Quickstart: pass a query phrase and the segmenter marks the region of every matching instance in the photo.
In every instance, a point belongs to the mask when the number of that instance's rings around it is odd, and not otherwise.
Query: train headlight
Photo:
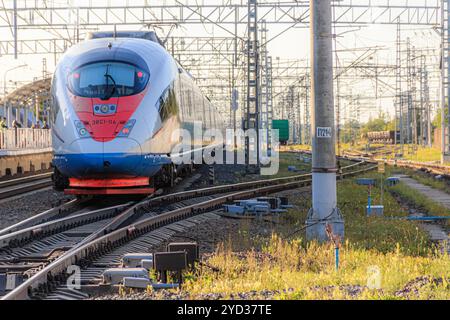
[[[128,137],[132,130],[136,122],[136,120],[134,119],[130,119],[123,127],[119,132],[117,135],[119,137]]]
[[[78,134],[80,138],[86,138],[90,137],[89,133],[82,122],[83,121],[75,121],[75,126]]]

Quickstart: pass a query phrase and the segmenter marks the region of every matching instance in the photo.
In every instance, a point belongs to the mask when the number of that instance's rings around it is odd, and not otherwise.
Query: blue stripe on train
[[[53,160],[53,165],[64,175],[71,177],[84,177],[104,175],[125,176],[153,176],[161,169],[162,165],[171,163],[171,159],[166,156],[162,156],[153,154],[148,154],[144,155],[138,154],[112,153],[105,154],[101,153],[90,153],[88,154],[55,154]]]

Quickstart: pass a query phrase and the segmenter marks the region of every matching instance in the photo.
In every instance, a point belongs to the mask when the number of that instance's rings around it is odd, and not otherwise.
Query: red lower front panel
[[[92,189],[83,189],[65,189],[64,192],[65,194],[76,195],[112,195],[127,194],[131,195],[136,194],[153,194],[156,190],[153,188],[114,188]]]
[[[151,194],[155,192],[155,189],[149,187],[150,183],[150,179],[147,177],[139,177],[135,178],[120,178],[98,179],[87,179],[69,178],[70,188],[64,190],[64,194],[81,195],[103,195],[126,194]]]
[[[130,187],[149,186],[150,180],[148,177],[139,177],[135,178],[120,178],[98,179],[87,179],[69,178],[70,187],[93,188],[117,188]]]

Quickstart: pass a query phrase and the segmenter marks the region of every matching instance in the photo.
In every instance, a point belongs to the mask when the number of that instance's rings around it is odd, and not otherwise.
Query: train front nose
[[[111,142],[99,142],[83,139],[76,140],[72,143],[70,148],[72,152],[64,155],[64,157],[55,160],[55,164],[63,174],[70,177],[85,178],[92,178],[108,176],[115,177],[131,177],[139,175],[139,170],[142,160],[142,154],[140,145],[135,140],[126,138],[121,138],[119,142],[111,146]],[[120,148],[117,148],[116,144],[120,144]]]

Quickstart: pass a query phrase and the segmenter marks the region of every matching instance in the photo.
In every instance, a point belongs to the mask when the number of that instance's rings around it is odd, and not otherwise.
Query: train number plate
[[[319,138],[331,138],[332,136],[332,131],[331,127],[317,127],[316,133],[316,137]]]

